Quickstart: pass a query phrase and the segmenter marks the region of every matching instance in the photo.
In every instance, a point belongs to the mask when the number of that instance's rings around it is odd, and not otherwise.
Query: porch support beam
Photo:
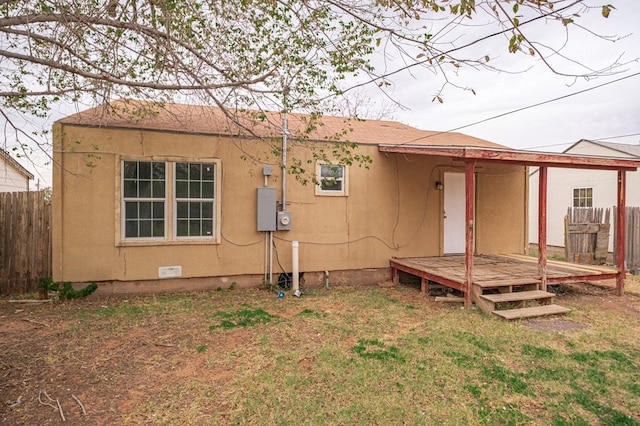
[[[616,294],[621,297],[624,293],[625,279],[626,276],[625,265],[626,224],[626,172],[620,169],[618,172],[617,199],[616,237],[616,266],[617,270],[616,285]]]
[[[540,290],[547,291],[547,170],[547,166],[540,166],[538,171],[539,177],[538,206],[538,258],[539,272],[541,279],[541,286]]]
[[[475,161],[470,161],[465,163],[465,249],[465,271],[464,294],[464,304],[466,308],[472,307],[472,292],[473,270],[474,240],[475,218],[474,220],[475,206]]]

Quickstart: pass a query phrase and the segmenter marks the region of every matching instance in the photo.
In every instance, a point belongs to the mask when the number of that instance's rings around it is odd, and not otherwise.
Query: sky
[[[598,70],[617,61],[628,63],[617,70],[615,74],[591,79],[564,77],[553,73],[536,57],[509,53],[506,39],[493,39],[474,47],[467,57],[476,57],[490,51],[491,63],[496,63],[509,71],[528,70],[518,73],[480,71],[463,67],[458,76],[448,75],[453,81],[465,87],[472,87],[477,94],[452,88],[446,90],[442,103],[432,101],[434,94],[442,84],[442,78],[425,72],[411,74],[405,73],[395,78],[389,95],[401,102],[403,108],[393,111],[393,118],[420,129],[442,131],[454,130],[513,148],[553,152],[561,152],[580,139],[607,140],[612,142],[636,144],[640,143],[640,74],[640,50],[640,0],[617,0],[609,2],[615,6],[608,19],[603,18],[598,8],[578,17],[577,22],[602,35],[624,37],[616,42],[602,40],[579,28],[570,28],[569,43],[562,53]],[[541,40],[548,40],[551,45],[564,39],[561,26],[556,23],[541,23],[525,30]],[[559,71],[583,71],[575,64],[565,61],[555,61]],[[379,102],[385,102],[380,94],[370,90],[369,96]],[[543,104],[518,112],[514,111],[537,104]],[[490,118],[503,114],[507,115],[494,119]],[[481,124],[470,124],[489,119]],[[565,96],[562,100],[547,102]],[[591,0],[590,4],[602,4]]]
[[[371,100],[370,111],[391,106],[390,98],[397,102],[388,118],[425,130],[457,131],[516,149],[561,152],[580,139],[603,140],[614,142],[636,144],[640,142],[640,0],[608,0],[615,8],[607,19],[603,18],[598,7],[577,18],[577,23],[589,29],[591,33],[575,25],[570,27],[568,42],[561,52],[576,62],[563,61],[554,56],[549,59],[560,72],[585,72],[579,63],[599,70],[617,61],[625,63],[611,75],[590,79],[560,76],[545,67],[538,57],[508,53],[508,39],[495,37],[475,45],[462,53],[470,59],[490,55],[490,64],[504,71],[479,70],[463,66],[455,73],[446,74],[452,83],[473,89],[476,94],[450,86],[444,90],[443,103],[433,102],[433,97],[443,83],[443,75],[420,69],[399,73],[391,78],[385,94],[374,84],[363,88],[363,94]],[[556,47],[565,40],[564,29],[559,23],[540,22],[522,28],[534,39]],[[32,186],[51,186],[51,165],[46,165],[42,155],[36,155],[34,162],[20,161],[37,177]],[[496,27],[482,27],[482,19],[475,18],[473,25],[458,28],[469,41],[496,30]],[[399,58],[387,58],[390,68],[402,66]],[[592,33],[621,39],[614,42],[595,37]],[[42,128],[50,128],[57,116],[42,124]],[[600,0],[586,0],[591,5],[603,4]],[[379,56],[373,64],[381,65]]]

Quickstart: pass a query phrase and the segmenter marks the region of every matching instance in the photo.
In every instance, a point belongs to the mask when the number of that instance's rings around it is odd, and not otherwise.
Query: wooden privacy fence
[[[610,228],[610,209],[596,208],[573,208],[569,207],[565,219],[565,258],[570,262],[589,264],[602,264],[606,263],[608,251]]]
[[[24,293],[38,291],[39,281],[40,276],[51,276],[51,253],[52,249],[51,232],[51,220],[52,212],[51,205],[48,201],[46,191],[29,192],[0,193],[0,295]]]
[[[640,207],[626,207],[626,228],[625,255],[626,269],[634,274],[640,273]],[[618,211],[614,206],[614,212]],[[617,213],[613,215],[617,218]],[[615,244],[615,237],[614,239],[614,246]]]

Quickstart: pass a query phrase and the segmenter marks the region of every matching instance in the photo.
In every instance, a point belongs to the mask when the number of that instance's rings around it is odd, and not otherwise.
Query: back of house
[[[490,142],[457,133],[428,132],[390,121],[366,120],[288,114],[287,168],[292,174],[282,176],[282,114],[241,112],[233,116],[216,108],[178,104],[156,105],[132,101],[120,101],[66,117],[54,124],[53,233],[53,280],[78,283],[98,282],[102,294],[115,293],[196,290],[260,285],[292,271],[292,243],[299,243],[299,269],[307,286],[322,285],[328,277],[331,283],[370,284],[388,279],[390,257],[425,257],[460,252],[460,234],[449,230],[464,229],[464,177],[464,164],[442,155],[420,155],[380,152],[379,145],[403,145],[504,148]],[[476,169],[475,253],[524,253],[526,247],[527,167],[507,164],[484,164]],[[336,141],[349,142],[338,148]]]

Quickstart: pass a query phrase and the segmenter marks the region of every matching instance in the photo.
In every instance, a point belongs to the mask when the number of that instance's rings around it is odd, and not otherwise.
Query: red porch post
[[[541,286],[540,290],[545,291],[547,290],[547,166],[539,166],[539,180],[538,203],[538,258],[539,272],[541,279]]]
[[[616,293],[619,297],[624,294],[625,276],[626,276],[625,265],[626,223],[626,203],[625,199],[626,189],[626,172],[622,170],[618,170],[617,202],[616,235],[616,267],[618,271],[616,279]]]
[[[472,306],[472,291],[473,269],[474,241],[474,231],[475,225],[474,221],[475,189],[474,181],[475,167],[475,161],[470,161],[465,163],[465,251],[465,262],[464,305],[468,308]]]

